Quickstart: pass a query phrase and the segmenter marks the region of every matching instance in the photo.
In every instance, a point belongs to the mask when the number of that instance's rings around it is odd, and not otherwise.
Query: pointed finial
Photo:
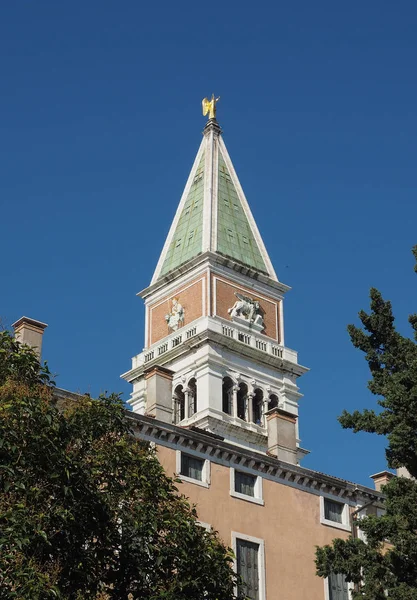
[[[206,99],[205,97],[202,101],[202,110],[203,116],[209,115],[209,120],[211,119],[215,119],[216,117],[216,103],[220,100],[220,96],[216,98],[215,97],[213,93],[212,96],[211,100]]]

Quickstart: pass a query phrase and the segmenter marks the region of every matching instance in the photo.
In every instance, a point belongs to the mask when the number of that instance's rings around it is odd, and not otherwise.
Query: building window
[[[321,496],[320,499],[320,520],[322,524],[350,531],[349,512],[349,506],[334,499]]]
[[[349,600],[349,594],[348,585],[345,579],[344,574],[331,573],[327,580],[328,600]]]
[[[197,383],[195,378],[193,378],[189,381],[188,386],[189,391],[188,394],[188,403],[189,407],[188,412],[188,417],[190,417],[194,415],[197,411]]]
[[[263,393],[261,389],[256,389],[253,396],[252,401],[252,410],[253,422],[258,425],[262,427],[263,415]]]
[[[339,523],[342,523],[342,519],[344,507],[344,504],[338,503],[340,502],[335,502],[325,498],[324,501],[324,511],[325,519]]]
[[[182,453],[181,454],[181,467],[180,474],[189,478],[198,480],[202,481],[203,470],[204,466],[204,460]]]
[[[231,467],[230,470],[230,495],[236,498],[256,503],[262,505],[264,504],[263,498],[262,477],[251,473],[238,470]]]
[[[190,453],[185,453],[177,450],[177,473],[182,480],[200,485],[204,487],[208,487],[209,483],[210,465],[209,461],[205,459]]]
[[[173,398],[173,420],[175,424],[179,423],[181,421],[185,418],[185,396],[182,385],[177,385],[174,391]]]
[[[248,388],[246,384],[242,382],[239,385],[237,393],[237,417],[243,420],[246,420],[247,406]]]
[[[278,406],[278,399],[277,395],[273,394],[272,393],[269,397],[268,408],[268,410],[279,407]]]
[[[264,542],[262,540],[238,533],[232,532],[232,544],[236,559],[236,571],[242,582],[239,593],[249,600],[265,600],[265,572],[264,549]]]
[[[233,391],[233,382],[230,377],[224,377],[222,387],[222,408],[223,412],[229,415],[232,415]]]
[[[256,476],[238,471],[235,471],[235,491],[239,493],[253,497],[255,496],[255,486],[257,477]]]

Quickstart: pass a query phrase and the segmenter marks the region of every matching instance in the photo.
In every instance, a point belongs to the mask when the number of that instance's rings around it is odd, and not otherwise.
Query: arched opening
[[[237,396],[237,415],[241,420],[246,420],[246,407],[248,392],[248,388],[245,383],[241,382],[238,387]]]
[[[268,410],[279,407],[278,406],[278,399],[277,395],[273,394],[272,393],[269,397],[268,408]]]
[[[260,426],[262,425],[263,407],[263,391],[260,389],[256,389],[253,396],[252,401],[252,406],[253,422]]]
[[[185,396],[182,385],[178,385],[174,390],[173,398],[174,408],[174,416],[173,414],[174,423],[177,424],[185,418]]]
[[[229,377],[223,377],[222,394],[222,408],[223,412],[232,416],[233,387],[233,380]]]
[[[190,417],[196,413],[197,411],[197,385],[196,380],[197,379],[193,378],[189,381],[188,386],[189,390],[188,399],[188,404],[189,408],[188,413],[188,417]]]

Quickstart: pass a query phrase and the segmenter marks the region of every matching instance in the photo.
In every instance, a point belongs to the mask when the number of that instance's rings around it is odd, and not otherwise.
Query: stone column
[[[263,425],[266,429],[267,425],[267,414],[268,410],[269,398],[267,397],[268,398],[264,398],[263,403],[263,413],[262,415]]]
[[[178,412],[179,404],[178,400],[174,395],[172,398],[172,422],[173,424],[177,424],[177,422],[179,422]]]
[[[247,406],[246,410],[247,418],[247,422],[253,422],[253,400],[254,394],[250,392],[247,396]]]
[[[237,399],[238,387],[239,386],[235,385],[232,388],[232,416],[235,418],[239,417],[238,416],[238,410]]]
[[[190,390],[187,386],[183,391],[184,391],[184,418],[185,420],[189,418],[189,398]]]

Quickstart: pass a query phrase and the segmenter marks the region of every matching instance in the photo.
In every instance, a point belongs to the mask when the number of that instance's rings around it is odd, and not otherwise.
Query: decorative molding
[[[273,457],[223,441],[213,439],[199,432],[187,430],[151,418],[126,411],[128,416],[131,420],[133,432],[137,437],[178,450],[186,452],[195,451],[199,447],[199,456],[229,467],[239,466],[249,469],[263,477],[319,496],[326,494],[333,499],[343,498],[347,504],[354,506],[361,500],[372,500],[383,504],[384,495],[373,489],[296,465],[285,463]]]
[[[198,270],[206,268],[208,266],[215,272],[223,276],[231,277],[243,285],[248,285],[248,279],[252,285],[255,280],[258,287],[263,289],[265,293],[275,294],[277,299],[279,299],[292,288],[291,287],[252,269],[236,262],[232,259],[213,252],[203,252],[194,258],[152,283],[137,294],[141,297],[145,299],[152,295],[159,293],[165,293],[171,284],[177,282],[179,277],[194,276]]]

